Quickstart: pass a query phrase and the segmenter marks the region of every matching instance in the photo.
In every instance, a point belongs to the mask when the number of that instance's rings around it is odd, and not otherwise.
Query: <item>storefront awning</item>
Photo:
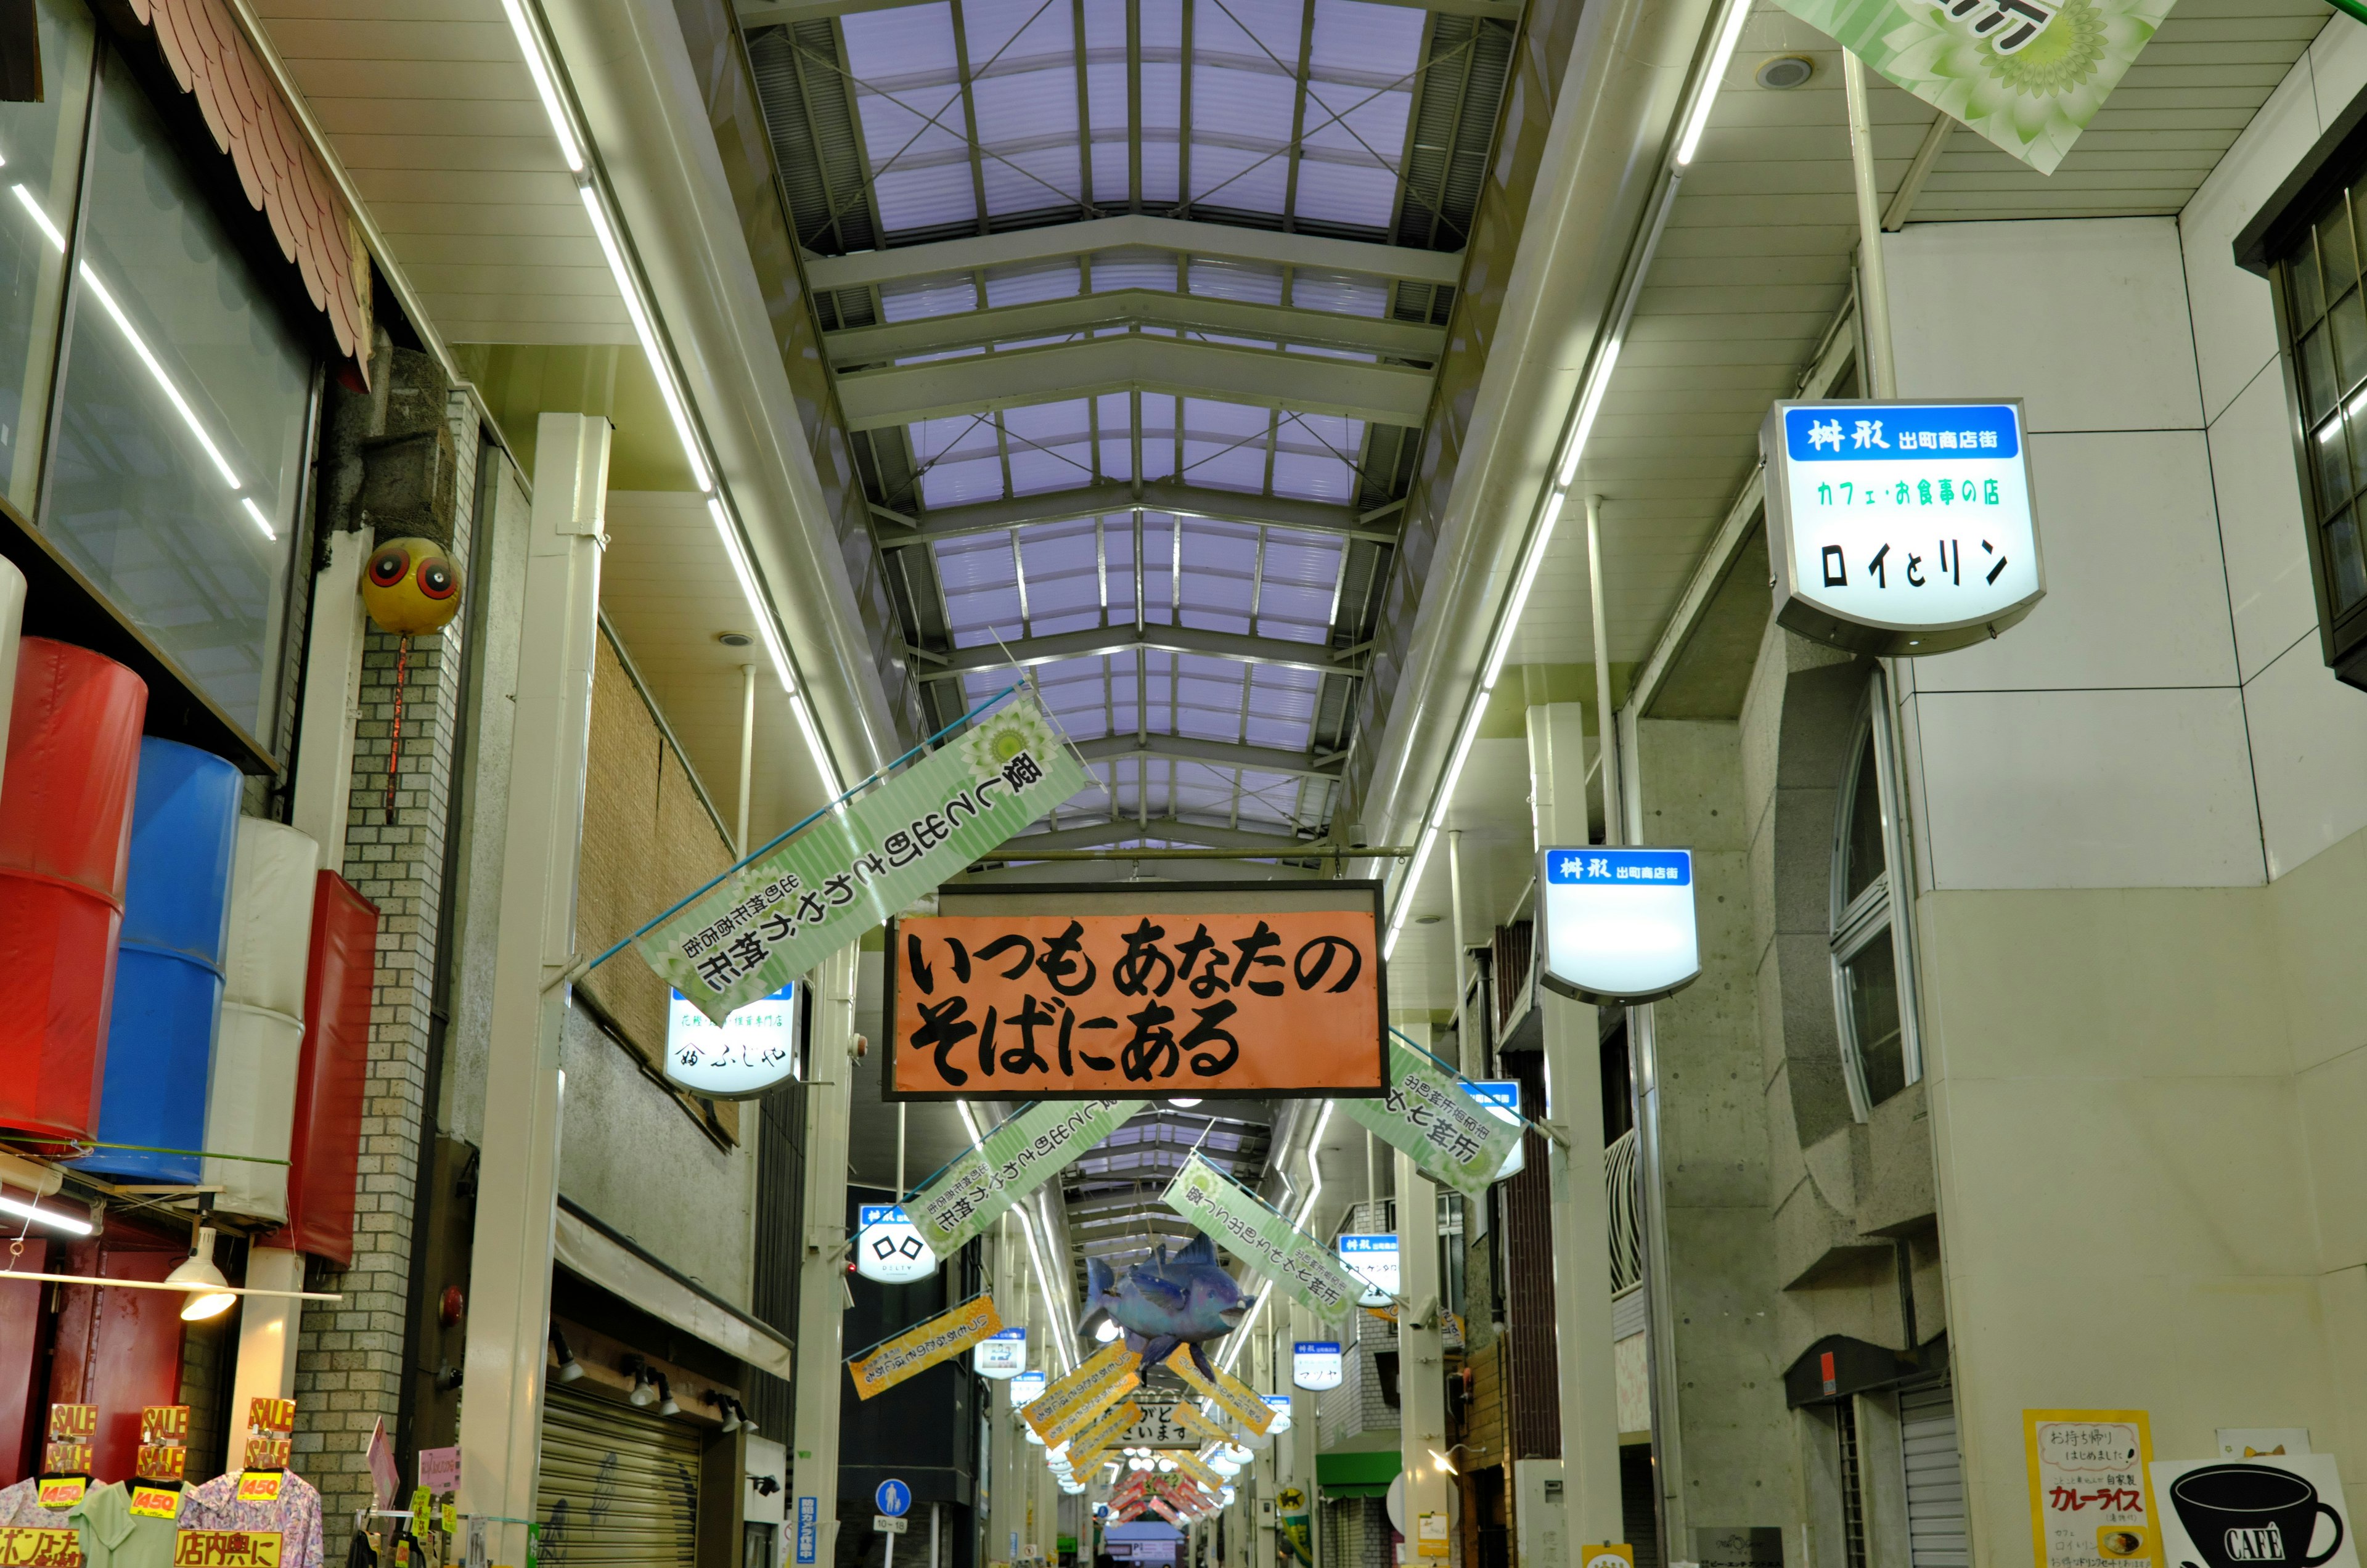
[[[1395,1449],[1318,1455],[1318,1482],[1323,1495],[1329,1498],[1385,1496],[1402,1466],[1402,1454]]]
[[[752,1366],[786,1380],[795,1370],[792,1340],[685,1280],[562,1199],[557,1219],[553,1259],[577,1275]]]

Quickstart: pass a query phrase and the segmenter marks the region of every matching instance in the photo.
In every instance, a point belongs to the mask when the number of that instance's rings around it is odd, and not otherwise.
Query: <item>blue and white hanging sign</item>
[[[855,1244],[857,1274],[883,1285],[908,1283],[934,1274],[938,1262],[902,1208],[895,1205],[860,1205],[858,1211],[858,1230]]]
[[[1700,974],[1692,857],[1688,850],[1581,846],[1543,850],[1537,876],[1539,934],[1545,954],[1539,976],[1545,985],[1560,994],[1594,1003],[1637,1003],[1659,999],[1689,984]]]
[[[1011,1378],[1025,1371],[1027,1356],[1027,1330],[1024,1325],[1002,1330],[974,1346],[974,1369],[980,1375],[997,1380]]]
[[[1344,1234],[1337,1238],[1336,1248],[1342,1263],[1367,1285],[1357,1304],[1367,1307],[1385,1307],[1398,1295],[1400,1282],[1399,1238],[1393,1234]]]
[[[1268,1394],[1261,1396],[1263,1401],[1274,1413],[1273,1423],[1264,1436],[1269,1437],[1289,1430],[1293,1421],[1292,1398],[1289,1394]]]
[[[1041,1371],[1025,1371],[1014,1376],[1007,1383],[1009,1402],[1014,1408],[1021,1408],[1043,1394],[1048,1383],[1047,1374]]]
[[[1799,635],[1857,652],[1907,657],[1942,652],[1992,637],[2027,615],[2045,592],[2020,401],[1992,400],[1777,402],[1761,431],[1776,618]]]
[[[1518,1126],[1523,1122],[1520,1112],[1521,1085],[1518,1080],[1479,1080],[1465,1082],[1464,1087],[1470,1095],[1487,1107],[1494,1116]],[[1497,1177],[1499,1180],[1507,1179],[1525,1168],[1525,1137],[1513,1143]]]
[[[1292,1373],[1294,1387],[1311,1392],[1327,1391],[1340,1386],[1343,1376],[1342,1351],[1341,1343],[1331,1341],[1299,1341],[1293,1344]]]

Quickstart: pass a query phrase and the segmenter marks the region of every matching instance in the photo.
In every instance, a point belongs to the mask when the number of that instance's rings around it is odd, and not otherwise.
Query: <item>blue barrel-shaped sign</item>
[[[200,1179],[211,1060],[223,992],[223,968],[242,778],[232,762],[193,747],[151,737],[142,740],[122,925],[97,1130],[98,1141],[137,1148],[99,1148],[78,1164],[101,1175],[152,1182],[196,1185]]]

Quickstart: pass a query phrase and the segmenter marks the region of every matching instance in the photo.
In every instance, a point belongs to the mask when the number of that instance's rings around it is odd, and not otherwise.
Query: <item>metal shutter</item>
[[[1969,1568],[1969,1549],[1964,1481],[1951,1382],[1944,1381],[1898,1392],[1906,1489],[1906,1506],[1912,1568]]]
[[[550,1387],[545,1397],[537,1506],[540,1525],[538,1561],[550,1568],[694,1568],[700,1443],[697,1428],[622,1404]]]

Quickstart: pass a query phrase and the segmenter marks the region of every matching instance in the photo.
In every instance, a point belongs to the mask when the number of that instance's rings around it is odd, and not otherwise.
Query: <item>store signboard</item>
[[[1776,619],[1801,636],[1855,652],[1901,657],[1942,652],[1992,637],[2026,616],[2045,591],[2020,401],[2006,400],[1776,402],[1761,435]]]
[[[671,988],[664,1066],[667,1079],[698,1095],[723,1100],[750,1099],[796,1076],[798,1012],[798,986],[793,982],[729,1014],[721,1024],[714,1023],[679,990]]]
[[[1022,1408],[1044,1393],[1048,1382],[1048,1376],[1044,1371],[1025,1371],[1013,1377],[1006,1384],[1009,1402],[1014,1408]]]
[[[1578,846],[1548,848],[1540,852],[1537,878],[1540,938],[1545,951],[1540,977],[1548,989],[1593,1003],[1635,1003],[1659,999],[1689,985],[1700,973],[1692,857],[1690,850]]]
[[[995,885],[940,890],[939,914],[896,919],[888,931],[885,1010],[889,1037],[885,1098],[1081,1100],[1156,1094],[1211,1098],[1319,1094],[1328,1099],[1378,1098],[1387,1089],[1378,883],[1329,882],[1298,886],[1217,885],[1154,895],[1137,884],[1097,889]]]
[[[1398,1295],[1400,1280],[1399,1239],[1394,1234],[1342,1234],[1335,1242],[1341,1262],[1366,1284],[1357,1304],[1367,1307],[1386,1307]]]
[[[858,1207],[858,1230],[855,1244],[856,1272],[863,1278],[884,1284],[903,1284],[928,1277],[936,1271],[937,1260],[903,1209],[898,1205],[864,1205]]]
[[[1012,1378],[1026,1370],[1027,1349],[1027,1331],[1024,1325],[1003,1329],[974,1348],[974,1369],[980,1375],[997,1380]]]
[[[1500,1119],[1521,1126],[1521,1086],[1519,1080],[1473,1080],[1464,1085],[1467,1091]],[[1525,1139],[1523,1135],[1515,1139],[1495,1179],[1507,1179],[1525,1168]]]
[[[2337,1457],[2330,1454],[2266,1454],[2241,1460],[2155,1460],[2148,1468],[2153,1500],[2158,1503],[2160,1560],[2191,1568],[2359,1568],[2355,1521],[2350,1517]]]

